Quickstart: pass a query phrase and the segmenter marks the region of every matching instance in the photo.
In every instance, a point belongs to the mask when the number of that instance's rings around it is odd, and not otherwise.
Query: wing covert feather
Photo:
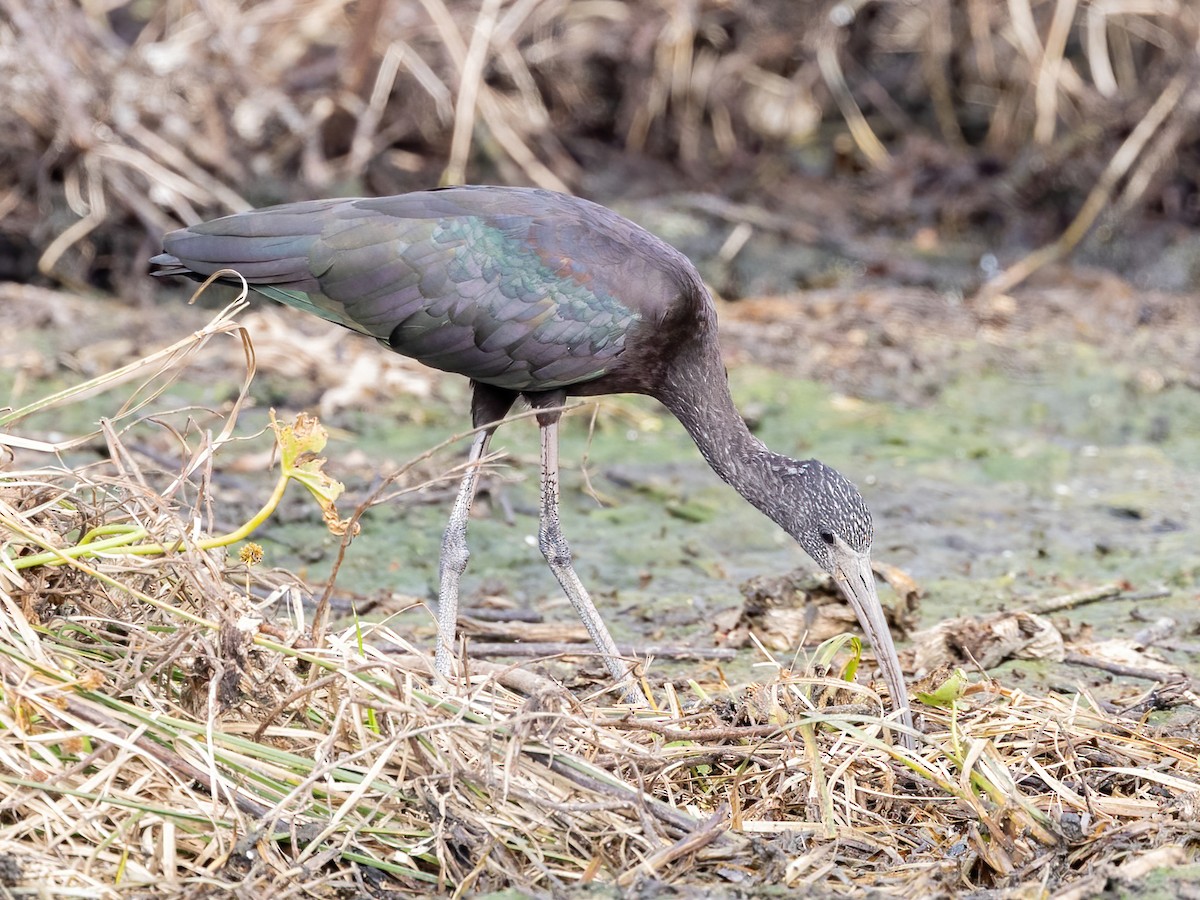
[[[163,247],[184,266],[203,275],[227,265],[240,271],[251,284],[282,289],[263,292],[380,340],[395,350],[430,365],[511,390],[546,390],[592,379],[605,373],[623,351],[628,330],[641,319],[660,320],[680,296],[679,271],[690,267],[674,249],[601,206],[562,195],[526,189],[454,188],[382,198],[305,202],[235,215],[167,235]]]

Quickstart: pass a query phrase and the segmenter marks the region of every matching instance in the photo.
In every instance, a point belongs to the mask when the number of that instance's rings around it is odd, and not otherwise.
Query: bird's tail
[[[195,277],[195,273],[182,264],[178,258],[168,253],[162,253],[153,257],[149,261],[151,265],[160,267],[150,272],[154,277],[177,276]]]

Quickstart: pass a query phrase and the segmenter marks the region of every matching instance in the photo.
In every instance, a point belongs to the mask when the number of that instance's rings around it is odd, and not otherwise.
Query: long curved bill
[[[893,707],[901,713],[900,722],[911,730],[913,723],[905,682],[889,627],[876,591],[869,554],[859,553],[839,539],[833,549],[834,565],[833,570],[835,581],[854,610],[862,628],[874,649],[890,692]],[[915,747],[910,733],[900,732],[901,743],[908,749]]]

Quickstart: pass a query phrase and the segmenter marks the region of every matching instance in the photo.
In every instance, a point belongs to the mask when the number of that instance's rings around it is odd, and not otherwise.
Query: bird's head
[[[844,475],[818,460],[812,459],[790,465],[787,470],[794,504],[785,527],[807,553],[827,572],[837,578],[839,568],[843,568],[856,558],[869,559],[873,533],[871,514],[860,492]]]
[[[870,557],[873,529],[871,514],[860,492],[844,475],[818,460],[787,461],[783,472],[786,503],[776,506],[779,523],[823,569],[832,576],[853,605],[872,641],[876,642],[878,631],[887,632],[874,586]]]
[[[870,559],[873,530],[871,514],[860,492],[845,476],[816,459],[799,462],[787,460],[784,471],[787,508],[779,512],[779,523],[823,569],[831,575],[856,614],[862,628],[874,648],[895,704],[901,709],[904,724],[911,725],[904,680],[889,628],[877,594]],[[910,738],[904,737],[905,744],[911,746]]]

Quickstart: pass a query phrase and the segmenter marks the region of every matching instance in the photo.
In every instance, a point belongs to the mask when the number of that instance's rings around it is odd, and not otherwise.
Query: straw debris
[[[989,289],[996,295],[1075,248],[1087,233],[1145,208],[1191,222],[1200,105],[1195,57],[1200,21],[1195,4],[1178,0],[1077,4],[1076,0],[819,2],[714,0],[625,4],[567,0],[419,0],[306,0],[300,3],[52,3],[0,0],[0,78],[10,89],[0,110],[3,264],[22,280],[39,271],[67,284],[95,283],[136,295],[147,245],[175,225],[270,202],[341,193],[389,194],[442,182],[499,181],[596,192],[606,169],[618,181],[708,190],[718,177],[731,199],[784,203],[787,218],[822,219],[794,195],[811,195],[794,159],[798,148],[817,143],[825,181],[855,171],[866,176],[854,213],[872,226],[928,224],[950,236],[970,227],[1034,235],[1047,246],[1017,263]],[[840,189],[829,210],[845,207],[846,183]]]
[[[322,897],[492,890],[510,885],[555,895],[593,881],[626,888],[658,882],[746,887],[770,884],[906,896],[1034,885],[1051,892],[1085,892],[1112,879],[1135,879],[1147,864],[1175,864],[1200,838],[1200,768],[1196,742],[1135,718],[1109,714],[1085,695],[1032,697],[997,681],[944,672],[927,680],[917,752],[887,743],[880,696],[837,675],[857,642],[838,639],[819,653],[820,673],[786,671],[757,686],[649,684],[659,708],[636,711],[578,697],[536,674],[472,660],[468,685],[451,687],[433,678],[429,654],[383,623],[356,622],[316,633],[299,585],[261,577],[252,548],[240,554],[197,526],[213,503],[208,474],[224,445],[192,435],[180,443],[175,476],[139,469],[124,443],[130,427],[104,429],[108,460],[71,466],[58,461],[0,475],[0,878],[7,889],[61,894],[191,896],[222,886],[255,895]],[[238,330],[228,311],[192,339],[185,358],[214,333]],[[319,439],[306,447],[307,473],[320,472]]]

